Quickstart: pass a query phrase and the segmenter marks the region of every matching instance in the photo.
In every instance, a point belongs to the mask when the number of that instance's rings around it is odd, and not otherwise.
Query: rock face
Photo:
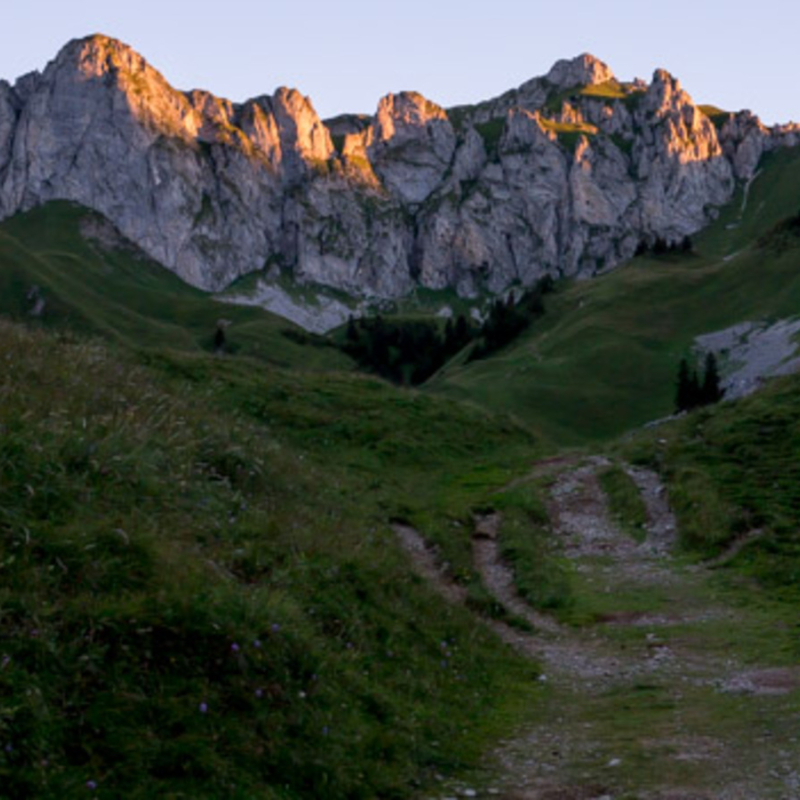
[[[477,106],[445,110],[413,92],[383,97],[373,118],[347,115],[324,124],[307,98],[288,88],[238,105],[201,91],[178,92],[138,54],[116,40],[94,36],[69,43],[44,71],[21,77],[13,87],[0,81],[0,218],[54,199],[74,200],[103,213],[130,239],[189,283],[218,291],[243,274],[272,267],[291,271],[297,280],[321,283],[361,296],[397,297],[420,285],[431,288],[456,287],[461,294],[502,290],[515,281],[528,284],[542,276],[591,275],[630,257],[641,240],[676,240],[705,226],[716,207],[730,200],[738,180],[750,180],[766,150],[800,144],[799,126],[766,128],[748,111],[711,121],[668,72],[657,71],[651,83],[618,83],[608,66],[588,55],[557,63],[547,75]]]

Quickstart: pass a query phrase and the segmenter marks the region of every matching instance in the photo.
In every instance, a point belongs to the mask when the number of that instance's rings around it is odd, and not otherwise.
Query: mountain
[[[650,82],[619,83],[607,65],[588,55],[557,63],[548,74],[483,104],[446,110],[412,91],[384,97],[373,118],[348,115],[323,123],[308,98],[289,88],[238,105],[202,91],[178,92],[136,52],[118,41],[97,35],[68,43],[46,69],[0,85],[0,219],[55,199],[73,200],[104,214],[121,233],[188,283],[207,290],[220,290],[242,275],[265,270],[290,272],[296,280],[333,287],[357,296],[400,297],[416,287],[454,288],[465,297],[484,289],[496,293],[516,282],[528,285],[541,276],[589,276],[628,259],[642,241],[678,240],[701,229],[733,195],[738,182],[751,179],[764,152],[800,143],[800,126],[765,127],[749,112],[729,114],[697,106],[672,75],[659,69]]]

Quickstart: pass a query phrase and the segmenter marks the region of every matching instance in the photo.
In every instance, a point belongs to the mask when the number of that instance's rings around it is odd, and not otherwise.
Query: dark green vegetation
[[[553,290],[554,283],[549,276],[540,280],[531,288],[523,292],[518,300],[512,292],[506,300],[498,299],[492,304],[488,316],[477,335],[477,342],[468,354],[468,362],[485,358],[512,342],[534,323],[545,311],[543,297]]]
[[[759,247],[758,240],[797,212],[800,177],[800,149],[777,152],[763,159],[762,173],[751,185],[744,214],[741,191],[710,228],[694,239],[695,252],[640,257],[610,274],[591,281],[559,285],[547,301],[547,313],[513,344],[487,360],[451,366],[427,385],[431,390],[453,398],[467,399],[510,414],[531,425],[561,446],[607,441],[638,425],[673,413],[676,368],[699,334],[720,330],[743,320],[778,319],[794,316],[800,306],[800,248],[793,246],[780,249]]]
[[[468,322],[462,313],[454,321],[448,319],[443,328],[438,320],[401,316],[350,319],[342,335],[338,336],[340,348],[364,369],[398,384],[416,386],[424,383],[461,351],[474,342],[467,355],[468,361],[486,358],[514,340],[544,313],[543,296],[553,290],[553,281],[549,277],[541,280],[517,297],[513,292],[505,299],[497,299],[491,304],[486,320],[478,327]]]
[[[0,779],[5,797],[78,797],[93,780],[99,797],[402,797],[414,780],[471,762],[531,683],[531,665],[522,665],[464,610],[445,608],[410,570],[386,524],[393,516],[424,522],[434,536],[448,537],[455,570],[469,546],[468,531],[454,537],[454,523],[530,453],[531,441],[516,428],[451,403],[395,390],[370,378],[281,371],[253,361],[196,354],[148,354],[145,365],[103,345],[3,324],[0,333],[0,502]]]
[[[677,412],[689,411],[701,406],[709,405],[718,402],[722,399],[723,393],[720,384],[720,378],[716,358],[713,353],[708,352],[705,359],[703,376],[701,380],[696,369],[690,368],[687,358],[681,359],[678,371],[675,408]]]
[[[442,332],[437,321],[413,319],[390,318],[386,319],[379,315],[373,318],[355,320],[350,318],[341,345],[342,350],[351,357],[364,369],[401,385],[418,385],[423,383],[470,342],[475,334],[463,315],[459,316],[455,324],[449,318]]]

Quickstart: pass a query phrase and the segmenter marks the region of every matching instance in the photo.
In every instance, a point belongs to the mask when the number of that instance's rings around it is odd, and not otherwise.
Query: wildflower
[[[257,639],[253,641],[253,647],[257,649],[261,647],[261,641]]]
[[[256,698],[260,698],[259,699],[263,697],[263,689],[259,688],[257,688],[254,693]]]
[[[205,714],[208,710],[208,706],[206,702],[201,702],[198,707],[200,712],[200,713]]]
[[[240,648],[239,644],[234,642],[233,644],[232,642],[231,648],[232,652],[239,652]]]
[[[323,736],[328,736],[329,734],[329,727],[327,726],[323,726],[322,730]]]
[[[271,629],[273,632],[277,632],[280,631],[280,625],[276,623],[274,623],[273,625],[272,623]]]
[[[97,789],[98,785],[96,781],[92,780],[88,780],[86,783],[86,786],[88,789],[93,791]]]

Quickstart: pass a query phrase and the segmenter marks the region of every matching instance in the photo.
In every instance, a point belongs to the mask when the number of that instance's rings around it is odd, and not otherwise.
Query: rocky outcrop
[[[445,110],[414,92],[383,97],[373,118],[348,114],[324,124],[306,96],[288,88],[238,105],[202,91],[178,92],[136,52],[116,40],[94,36],[69,43],[45,70],[0,86],[0,218],[57,198],[79,202],[104,214],[124,235],[185,280],[207,290],[219,290],[243,274],[268,268],[291,271],[297,280],[323,284],[362,296],[397,297],[420,285],[433,288],[455,287],[463,294],[502,290],[514,282],[530,283],[543,275],[592,275],[630,257],[641,239],[678,239],[699,229],[734,192],[736,181],[752,178],[764,151],[800,143],[798,126],[768,129],[747,111],[711,122],[670,74],[659,70],[650,82],[619,83],[607,65],[588,54],[556,64],[547,75],[478,106]]]

